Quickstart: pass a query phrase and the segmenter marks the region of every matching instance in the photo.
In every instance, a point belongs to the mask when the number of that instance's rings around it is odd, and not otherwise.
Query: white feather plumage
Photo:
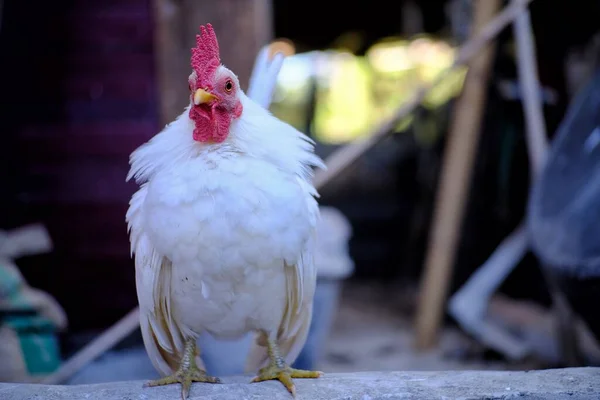
[[[217,145],[202,145],[192,139],[193,122],[188,118],[188,109],[165,129],[131,154],[129,179],[134,178],[141,186],[132,198],[126,217],[130,231],[131,251],[135,254],[136,282],[141,314],[141,327],[147,351],[156,369],[163,375],[172,374],[178,366],[185,338],[196,337],[204,330],[220,338],[236,338],[250,331],[264,330],[277,339],[287,364],[291,364],[304,345],[310,324],[316,276],[313,258],[315,229],[318,216],[317,193],[311,182],[313,167],[324,168],[324,163],[313,153],[314,144],[308,137],[270,114],[267,110],[240,92],[243,109],[242,117],[233,121],[227,141]],[[266,348],[257,342],[250,351],[247,368],[254,371],[268,362]]]

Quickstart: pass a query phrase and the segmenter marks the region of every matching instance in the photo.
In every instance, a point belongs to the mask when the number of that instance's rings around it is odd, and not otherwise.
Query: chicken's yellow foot
[[[292,378],[319,378],[324,374],[319,371],[312,371],[296,369],[287,366],[282,358],[278,347],[274,340],[268,339],[267,343],[270,361],[270,365],[259,370],[259,374],[252,380],[252,383],[270,380],[279,380],[287,389],[295,398],[296,392],[295,385]]]
[[[181,398],[185,400],[188,398],[192,382],[216,383],[220,383],[220,378],[209,376],[206,372],[198,368],[195,361],[196,347],[195,340],[190,339],[186,343],[184,354],[181,361],[179,369],[172,375],[148,382],[144,386],[148,387],[168,385],[170,384],[181,383],[182,387]]]

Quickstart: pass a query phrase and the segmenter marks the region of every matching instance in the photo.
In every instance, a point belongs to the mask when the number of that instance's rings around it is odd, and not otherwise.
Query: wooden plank
[[[425,265],[421,286],[416,322],[416,346],[420,349],[432,348],[437,339],[438,330],[442,320],[445,301],[452,276],[452,269],[458,244],[466,200],[468,195],[472,169],[479,140],[481,122],[486,102],[487,85],[495,46],[491,42],[474,57],[470,63],[462,94],[458,100],[450,129],[442,167]],[[476,36],[496,14],[502,4],[499,0],[474,1],[474,27],[472,35]]]

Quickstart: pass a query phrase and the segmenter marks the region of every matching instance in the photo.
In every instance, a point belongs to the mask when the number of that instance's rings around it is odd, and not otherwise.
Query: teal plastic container
[[[59,367],[61,362],[59,345],[54,326],[49,319],[35,315],[18,316],[8,316],[3,319],[3,323],[16,332],[18,336],[22,353],[27,370],[31,376],[47,375],[53,372]]]

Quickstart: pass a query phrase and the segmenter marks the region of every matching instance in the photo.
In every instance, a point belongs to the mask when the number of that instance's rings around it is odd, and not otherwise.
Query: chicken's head
[[[221,143],[227,138],[232,120],[241,117],[243,108],[239,97],[240,91],[239,82],[235,74],[221,64],[220,59],[218,42],[211,24],[200,27],[201,35],[196,35],[196,47],[192,49],[191,64],[193,71],[189,78],[190,100],[190,106],[189,117],[194,123],[193,139],[200,142],[209,143]]]

